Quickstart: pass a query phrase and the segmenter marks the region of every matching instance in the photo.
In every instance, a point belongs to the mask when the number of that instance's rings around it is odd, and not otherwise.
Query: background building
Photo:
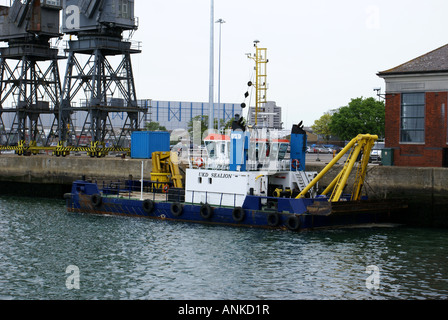
[[[188,123],[194,118],[198,116],[209,116],[209,102],[190,102],[168,101],[146,100],[140,100],[139,105],[148,106],[148,112],[146,116],[145,122],[156,122],[170,131],[176,129],[188,129]],[[222,104],[215,103],[215,118],[219,118],[225,123],[226,123],[233,118],[235,114],[241,115],[242,113],[241,103],[220,103]]]
[[[385,147],[393,149],[393,164],[399,166],[444,167],[448,167],[448,119],[447,115],[448,101],[448,45],[444,46],[394,68],[378,73],[378,76],[384,79],[386,83]]]
[[[282,108],[276,105],[276,102],[268,101],[262,106],[258,112],[258,126],[266,127],[272,129],[283,129],[282,116]],[[250,119],[250,124],[255,124],[255,107],[250,107],[249,111]]]
[[[176,129],[188,129],[188,123],[197,116],[208,116],[209,112],[209,106],[208,102],[190,102],[168,101],[144,100],[138,100],[138,107],[148,110],[146,114],[141,113],[139,121],[141,128],[144,128],[146,122],[157,122],[160,126],[164,126],[169,131]],[[237,114],[241,115],[243,111],[240,103],[223,103],[219,104],[215,103],[215,117],[221,119],[226,123],[230,120]],[[108,125],[114,128],[121,128],[126,120],[126,112],[112,112],[109,114]],[[75,131],[80,131],[85,123],[88,113],[84,111],[77,111],[72,116],[72,122],[75,127]],[[55,119],[54,115],[43,115],[41,118],[41,125],[45,131],[49,131]],[[4,125],[7,129],[12,125],[14,114],[7,114],[3,116]]]

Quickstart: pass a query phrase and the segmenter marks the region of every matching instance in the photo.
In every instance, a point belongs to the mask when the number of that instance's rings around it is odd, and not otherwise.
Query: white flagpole
[[[210,81],[209,94],[209,125],[208,130],[212,130],[214,127],[214,0],[211,0],[211,10],[210,33],[210,76],[209,83]]]
[[[143,201],[143,187],[144,181],[143,183],[144,179],[144,161],[142,161],[141,172],[141,199],[139,200]]]

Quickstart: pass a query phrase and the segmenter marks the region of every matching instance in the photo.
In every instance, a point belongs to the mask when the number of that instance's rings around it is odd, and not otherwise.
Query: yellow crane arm
[[[332,182],[324,191],[321,195],[327,195],[332,190],[334,190],[329,200],[334,202],[339,201],[340,198],[353,168],[358,159],[358,157],[363,151],[363,155],[361,165],[358,169],[354,190],[352,196],[352,200],[359,200],[367,169],[368,162],[370,157],[370,152],[375,142],[379,137],[375,135],[365,134],[360,134],[349,143],[315,178],[296,198],[303,198],[332,168],[345,154],[351,150],[351,152],[342,170]]]

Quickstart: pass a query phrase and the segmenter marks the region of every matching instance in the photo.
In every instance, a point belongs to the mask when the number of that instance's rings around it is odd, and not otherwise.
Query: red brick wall
[[[388,94],[386,97],[386,113],[385,130],[386,148],[394,148],[394,165],[399,166],[438,167],[442,167],[443,163],[443,149],[447,147],[447,124],[448,102],[448,92],[426,92],[425,121],[425,144],[400,144],[400,126],[401,104],[401,94]]]

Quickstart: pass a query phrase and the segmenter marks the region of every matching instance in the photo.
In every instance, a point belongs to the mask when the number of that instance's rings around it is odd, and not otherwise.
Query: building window
[[[425,93],[406,93],[402,95],[401,113],[400,142],[405,143],[425,143]]]

